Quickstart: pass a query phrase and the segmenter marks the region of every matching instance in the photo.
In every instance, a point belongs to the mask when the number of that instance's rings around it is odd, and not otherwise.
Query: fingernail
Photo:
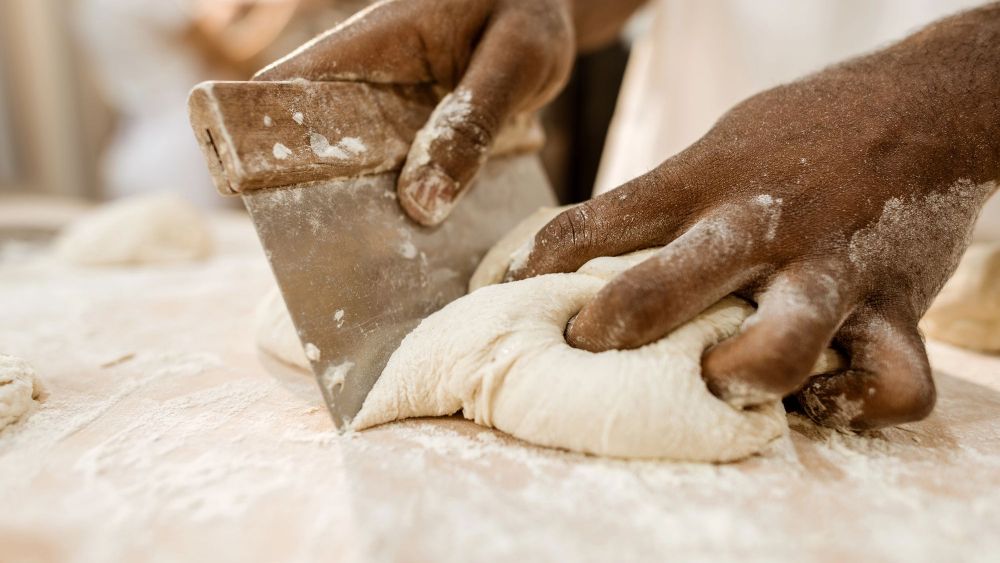
[[[428,225],[436,225],[442,222],[448,215],[455,204],[459,186],[456,182],[443,172],[431,166],[424,166],[409,174],[404,174],[405,187],[402,191],[403,200],[404,204],[418,222]]]

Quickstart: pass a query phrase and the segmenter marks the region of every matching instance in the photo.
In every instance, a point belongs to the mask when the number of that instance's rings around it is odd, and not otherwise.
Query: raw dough
[[[1000,352],[1000,242],[974,244],[968,249],[952,277],[943,288],[922,320],[921,327],[929,337],[963,347],[990,352]]]
[[[311,374],[310,365],[279,290],[275,287],[268,292],[257,307],[255,315],[255,324],[256,344],[260,350],[281,361],[294,367],[300,368]]]
[[[55,251],[59,257],[71,263],[83,265],[111,265],[142,264],[202,259],[212,253],[212,242],[207,222],[196,208],[182,199],[168,194],[158,194],[124,199],[105,205],[67,227],[56,242]]]
[[[32,367],[25,361],[9,355],[0,354],[0,431],[15,422],[28,412],[33,403],[33,399],[37,398],[40,392],[40,387],[36,385],[35,373]]]
[[[422,322],[393,355],[352,425],[356,430],[407,417],[450,415],[461,410],[465,417],[536,444],[608,456],[699,461],[731,461],[754,454],[787,431],[783,408],[779,401],[751,409],[737,409],[711,395],[700,378],[700,358],[706,348],[736,333],[754,308],[738,298],[726,298],[662,340],[635,350],[594,354],[570,347],[562,336],[567,322],[612,276],[649,256],[653,249],[624,256],[593,259],[576,273],[548,275],[517,282],[483,287],[455,301]],[[504,273],[492,260],[510,261],[509,248],[524,248],[525,241],[558,210],[547,210],[528,218],[534,228],[518,228],[499,245],[509,250],[505,259],[492,252],[474,278],[477,284],[495,281]],[[836,355],[829,351],[815,368],[818,373],[836,367]]]

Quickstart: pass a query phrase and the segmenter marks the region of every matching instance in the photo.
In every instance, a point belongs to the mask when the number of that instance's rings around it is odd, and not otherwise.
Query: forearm
[[[586,52],[599,48],[611,42],[616,38],[627,21],[648,0],[567,0],[572,11],[578,52]]]

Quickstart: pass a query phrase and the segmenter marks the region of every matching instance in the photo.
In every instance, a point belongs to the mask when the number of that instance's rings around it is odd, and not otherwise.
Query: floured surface
[[[218,255],[205,263],[136,269],[83,270],[30,260],[25,253],[0,254],[0,347],[29,361],[45,379],[48,396],[28,419],[0,433],[0,506],[18,508],[0,511],[0,554],[18,560],[132,561],[212,558],[218,561],[390,560],[443,561],[663,560],[670,557],[842,560],[988,560],[1000,547],[1000,359],[929,343],[940,392],[938,410],[926,421],[866,438],[834,434],[792,417],[790,434],[763,456],[724,466],[612,461],[532,447],[458,419],[409,421],[341,438],[334,433],[313,382],[272,363],[264,370],[254,347],[252,316],[257,300],[273,282],[248,222],[216,219]]]
[[[28,416],[35,405],[35,400],[40,396],[40,386],[37,382],[37,375],[32,367],[22,359],[0,353],[0,431],[9,426],[23,420]]]

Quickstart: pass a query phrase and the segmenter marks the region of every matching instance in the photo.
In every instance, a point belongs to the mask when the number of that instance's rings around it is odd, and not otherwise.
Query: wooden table
[[[252,341],[252,314],[258,300],[273,283],[248,221],[238,214],[214,216],[217,254],[205,263],[155,267],[83,269],[55,262],[36,247],[8,244],[0,255],[0,350],[30,360],[44,383],[48,394],[28,418],[0,433],[0,562],[51,561],[520,561],[616,561],[688,559],[935,561],[994,560],[1000,552],[1000,360],[930,343],[940,397],[936,412],[924,422],[863,437],[830,432],[793,415],[790,434],[764,455],[736,464],[722,466],[607,460],[532,447],[457,418],[404,422],[345,437],[335,434],[311,379],[258,355]]]

